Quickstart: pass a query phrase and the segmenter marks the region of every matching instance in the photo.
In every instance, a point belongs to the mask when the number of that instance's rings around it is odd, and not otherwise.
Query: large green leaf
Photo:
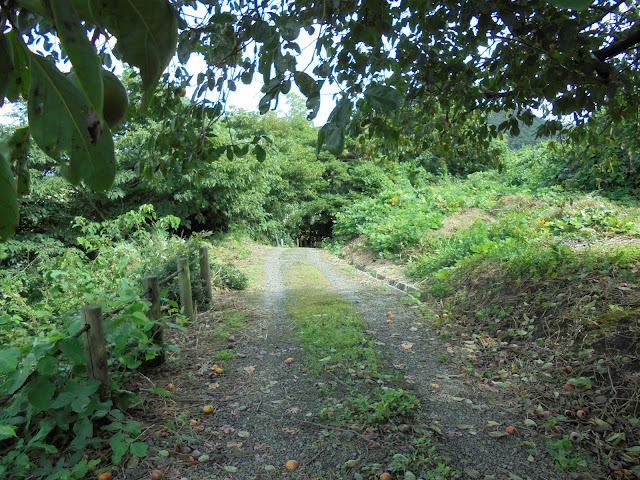
[[[7,373],[14,372],[17,367],[18,356],[20,352],[20,349],[16,347],[10,347],[0,351],[0,373]]]
[[[155,86],[176,50],[178,35],[178,24],[177,15],[166,0],[93,0],[92,10],[96,19],[104,24],[107,29],[117,37],[117,49],[122,55],[122,59],[130,64],[139,68],[143,82],[144,94],[141,108],[145,110],[152,97]]]
[[[337,155],[341,154],[344,149],[345,143],[345,135],[344,128],[340,128],[337,124],[333,123],[328,123],[322,127],[324,134],[324,142],[328,151],[333,154]]]
[[[103,104],[103,82],[101,73],[102,65],[93,46],[89,40],[86,32],[70,0],[56,0],[50,4],[55,18],[57,32],[63,47],[73,66],[78,80],[82,88],[98,116],[102,118]]]
[[[55,386],[46,376],[36,379],[29,390],[28,396],[29,403],[36,413],[38,413],[49,409],[55,392]]]
[[[11,82],[14,72],[13,49],[10,41],[4,33],[0,33],[0,107],[3,103],[5,94]]]
[[[121,461],[122,457],[128,450],[129,446],[126,442],[124,434],[121,432],[117,432],[110,440],[110,445],[113,452],[112,459],[113,463],[117,465]]]
[[[367,89],[364,94],[367,101],[376,108],[386,111],[394,111],[400,108],[403,102],[403,97],[396,89],[386,86],[372,86]]]
[[[30,141],[30,130],[28,126],[24,126],[16,129],[12,135],[1,145],[2,153],[7,159],[10,164],[15,164],[15,170],[17,174],[16,184],[18,196],[26,195],[29,191],[30,175],[27,156],[29,149]]]
[[[59,342],[59,347],[62,353],[75,363],[81,365],[86,364],[86,360],[83,343],[80,339],[72,337],[68,337]]]
[[[10,42],[12,47],[13,57],[14,71],[12,75],[7,89],[5,93],[6,98],[12,102],[17,101],[20,95],[26,98],[28,94],[30,84],[29,61],[29,51],[25,48],[24,43],[17,30],[12,30],[6,33],[6,37]]]
[[[17,437],[16,431],[17,427],[10,425],[2,424],[4,425],[0,425],[0,440],[3,440],[12,437]]]
[[[115,177],[116,164],[112,137],[106,122],[100,122],[96,114],[91,108],[85,96],[48,60],[36,54],[31,54],[31,81],[28,104],[28,113],[32,136],[40,148],[48,155],[64,165],[62,153],[65,152],[70,158],[70,165],[62,171],[70,182],[77,184],[83,179],[89,187],[97,191],[103,191],[110,188]]]
[[[14,234],[19,221],[19,205],[15,180],[9,164],[6,158],[0,154],[0,241],[4,242]],[[0,355],[0,371],[2,371],[2,354],[8,350],[4,350]]]

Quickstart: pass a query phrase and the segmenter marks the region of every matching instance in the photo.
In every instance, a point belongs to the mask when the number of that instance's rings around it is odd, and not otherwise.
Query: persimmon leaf
[[[6,158],[0,154],[0,241],[5,241],[15,233],[19,220],[19,207],[16,184],[11,168]]]
[[[50,3],[54,14],[57,31],[63,47],[71,62],[80,85],[99,117],[102,117],[103,105],[103,82],[101,72],[102,66],[94,48],[88,38],[84,27],[70,0],[58,0]]]
[[[391,87],[378,85],[370,87],[364,92],[365,99],[374,107],[386,111],[394,111],[400,108],[403,102],[403,97],[397,90]]]
[[[5,94],[11,82],[14,72],[13,49],[11,43],[5,34],[0,33],[0,107],[3,103]]]
[[[97,191],[103,191],[110,188],[115,177],[116,166],[112,136],[107,124],[100,120],[78,88],[74,85],[48,60],[36,54],[31,54],[31,83],[28,104],[28,114],[32,137],[38,145],[45,153],[59,162],[63,168],[62,172],[69,181],[76,184],[83,179],[89,187]],[[66,153],[71,161],[67,166],[62,153]]]
[[[140,69],[144,91],[141,109],[144,112],[152,97],[155,86],[176,50],[178,35],[178,17],[166,0],[96,0],[93,10],[95,19],[99,19],[109,31],[117,37],[117,49],[122,55],[122,59],[128,63]]]

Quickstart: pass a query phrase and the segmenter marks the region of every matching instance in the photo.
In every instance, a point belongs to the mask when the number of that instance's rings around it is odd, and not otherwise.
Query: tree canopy
[[[190,144],[188,158],[161,165],[151,153],[141,171],[150,176],[166,167],[186,169],[226,154],[230,159],[251,152],[264,159],[261,138],[250,139],[242,145],[222,145],[210,143],[211,129],[223,110],[226,94],[240,82],[250,84],[257,74],[264,83],[258,109],[265,114],[295,84],[306,98],[309,119],[316,117],[320,104],[320,90],[325,83],[338,85],[341,92],[327,124],[319,132],[318,145],[337,155],[344,149],[345,133],[381,135],[392,143],[406,135],[437,142],[456,132],[459,124],[472,116],[501,111],[513,112],[497,127],[475,120],[465,127],[465,136],[485,145],[502,130],[517,135],[520,122],[531,125],[535,108],[556,116],[540,128],[540,133],[556,133],[564,127],[560,119],[570,114],[575,124],[587,120],[593,112],[604,108],[613,123],[638,115],[640,13],[633,2],[613,0],[472,0],[437,2],[414,0],[383,2],[375,0],[272,1],[126,0],[13,0],[0,3],[0,97],[12,102],[27,98],[29,123],[4,142],[0,160],[0,240],[14,233],[19,217],[19,196],[28,192],[28,153],[30,138],[56,163],[57,170],[70,182],[103,192],[112,186],[116,171],[113,132],[105,118],[105,102],[109,97],[102,71],[120,61],[134,67],[141,74],[142,92],[139,114],[161,118],[163,127],[157,138],[170,147]],[[154,100],[154,91],[170,63],[165,101]],[[312,63],[301,61],[303,37],[314,43]],[[194,54],[205,63],[202,72],[189,72],[185,65]],[[180,120],[200,127],[187,137],[180,136]],[[195,89],[188,109],[181,101],[186,85]],[[72,65],[75,80],[63,74]]]

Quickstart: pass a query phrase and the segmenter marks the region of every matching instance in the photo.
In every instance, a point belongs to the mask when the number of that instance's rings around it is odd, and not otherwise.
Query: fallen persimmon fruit
[[[161,480],[163,476],[163,472],[160,470],[153,470],[151,473],[151,478],[154,480]]]
[[[291,364],[293,362],[293,358],[290,357],[284,360],[285,365],[286,364]]]
[[[379,478],[381,480],[391,480],[392,478],[390,474],[391,473],[385,472],[381,474]]]
[[[508,434],[512,435],[515,433],[515,429],[516,430],[514,426],[507,426],[505,430]]]
[[[100,473],[97,478],[99,480],[111,480],[112,478],[112,473],[110,472],[102,472],[104,473]]]
[[[285,468],[288,470],[294,470],[298,468],[299,467],[299,463],[295,460],[288,460],[285,464]]]
[[[212,413],[214,409],[212,405],[206,405],[204,406],[203,407],[203,412],[206,413]]]

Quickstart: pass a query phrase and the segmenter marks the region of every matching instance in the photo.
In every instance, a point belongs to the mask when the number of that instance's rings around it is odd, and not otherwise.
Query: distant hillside
[[[520,122],[520,134],[516,137],[508,136],[508,144],[511,149],[518,149],[528,145],[534,145],[545,140],[545,138],[536,138],[535,134],[538,126],[544,123],[544,120],[534,115],[534,121],[530,127]],[[490,116],[488,121],[489,125],[493,125],[497,126],[505,120],[506,116],[504,112],[494,113]]]

